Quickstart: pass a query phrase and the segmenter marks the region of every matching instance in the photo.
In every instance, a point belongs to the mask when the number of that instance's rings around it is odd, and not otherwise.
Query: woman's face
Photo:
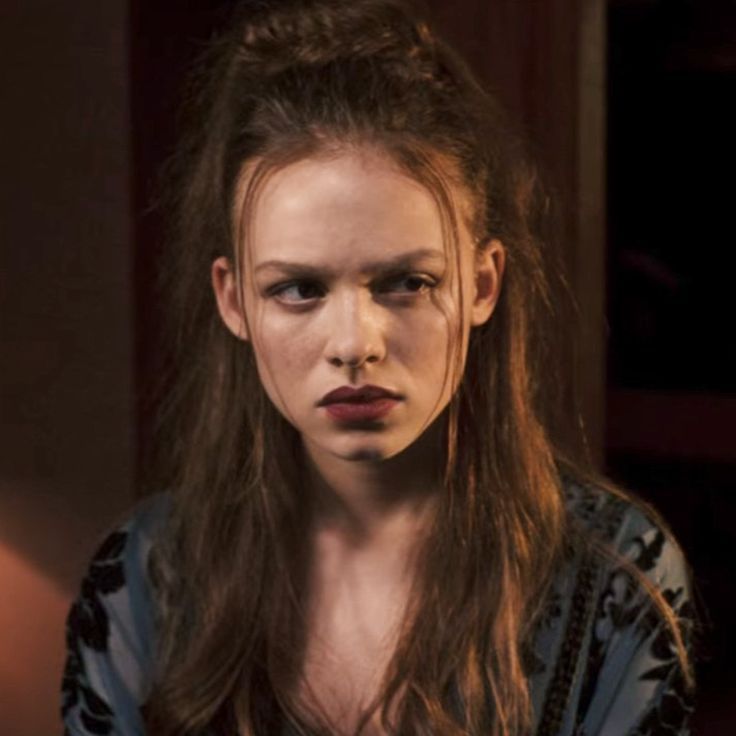
[[[390,458],[411,445],[446,407],[453,393],[451,345],[456,344],[460,324],[464,325],[461,354],[464,360],[469,329],[489,319],[497,298],[503,266],[503,249],[496,240],[488,243],[479,256],[466,224],[466,205],[461,192],[453,190],[459,221],[459,274],[454,253],[445,254],[441,213],[430,191],[400,171],[388,158],[371,151],[352,151],[332,157],[308,158],[279,169],[267,179],[257,195],[244,247],[241,308],[241,286],[229,260],[218,257],[211,272],[222,320],[235,335],[252,343],[262,384],[275,406],[300,433],[308,449],[350,460]]]

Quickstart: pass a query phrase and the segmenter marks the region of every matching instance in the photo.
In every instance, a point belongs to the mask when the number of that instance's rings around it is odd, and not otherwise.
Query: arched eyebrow
[[[389,273],[431,264],[437,267],[444,267],[446,263],[446,257],[443,252],[435,249],[424,248],[405,252],[385,260],[368,262],[360,269],[365,273]],[[278,271],[287,275],[317,278],[334,275],[334,269],[329,265],[321,266],[312,264],[272,259],[255,265],[254,273],[270,270]]]

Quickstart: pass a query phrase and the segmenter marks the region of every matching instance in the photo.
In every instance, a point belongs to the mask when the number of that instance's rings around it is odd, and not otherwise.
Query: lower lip
[[[366,402],[356,402],[332,403],[325,406],[325,409],[329,416],[338,421],[356,422],[363,421],[374,421],[380,419],[390,412],[393,407],[399,402],[395,399],[386,397]]]

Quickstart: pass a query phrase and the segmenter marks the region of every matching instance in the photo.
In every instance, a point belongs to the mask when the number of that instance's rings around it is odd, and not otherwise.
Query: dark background
[[[672,525],[690,560],[709,629],[702,634],[699,674],[701,695],[696,734],[723,734],[736,732],[736,666],[734,546],[736,539],[736,345],[734,334],[733,228],[732,224],[736,82],[736,3],[680,0],[673,2],[624,2],[611,4],[608,21],[607,263],[608,365],[608,427],[605,457],[610,474],[655,503]]]
[[[736,76],[736,4],[729,0],[468,0],[452,3],[432,1],[439,24],[508,107],[531,144],[562,205],[561,244],[584,323],[579,372],[592,448],[609,474],[656,504],[672,525],[692,565],[705,612],[699,669],[701,695],[695,734],[731,734],[736,726],[733,555],[736,520],[736,358],[734,354],[730,223],[734,158],[731,137],[736,125],[731,107]],[[63,7],[46,0],[13,0],[5,7],[0,40],[4,99],[1,142],[5,171],[2,202],[0,417],[0,579],[6,592],[0,602],[0,722],[9,736],[58,731],[56,701],[63,650],[63,617],[97,537],[133,499],[151,428],[150,396],[158,348],[158,316],[153,284],[161,233],[160,216],[149,207],[160,165],[175,144],[177,103],[183,78],[202,45],[222,20],[226,2],[115,0],[100,4],[85,0]]]

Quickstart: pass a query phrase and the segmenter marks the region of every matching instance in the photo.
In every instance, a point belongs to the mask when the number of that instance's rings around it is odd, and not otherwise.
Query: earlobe
[[[244,311],[241,301],[241,294],[238,281],[229,260],[222,255],[213,261],[211,271],[211,277],[213,289],[215,295],[219,313],[225,325],[236,338],[243,340],[248,340],[248,335]]]
[[[475,270],[475,290],[471,322],[473,326],[479,326],[487,322],[493,313],[500,294],[505,264],[505,248],[499,240],[493,239],[484,245],[477,255]]]

